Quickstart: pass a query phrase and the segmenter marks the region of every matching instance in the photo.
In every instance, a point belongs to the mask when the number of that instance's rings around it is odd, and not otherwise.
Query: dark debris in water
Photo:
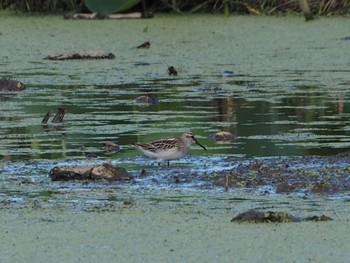
[[[21,82],[20,81],[3,78],[1,79],[0,80],[0,91],[6,91],[15,92],[24,90],[26,88],[24,84]]]
[[[226,161],[230,163],[236,162],[237,166],[231,169],[209,174],[206,178],[215,186],[222,187],[226,189],[233,188],[256,188],[260,186],[271,186],[275,187],[277,193],[284,193],[306,191],[316,193],[333,193],[350,190],[350,166],[348,163],[350,157],[346,154],[331,156],[312,156],[288,158],[231,158]]]
[[[137,46],[137,49],[146,49],[150,48],[150,44],[151,45],[149,41],[147,41]]]
[[[57,54],[50,54],[43,59],[52,60],[77,60],[96,59],[115,59],[115,55],[114,54],[109,52],[91,51],[84,51],[80,52],[69,52]]]
[[[158,99],[155,95],[151,94],[146,94],[148,95],[143,95],[136,98],[135,101],[135,102],[141,106],[149,106],[158,104]]]
[[[26,87],[22,82],[15,80],[5,78],[1,78],[0,81],[0,100],[9,100],[11,99],[20,92],[26,89]]]
[[[131,185],[133,189],[173,189],[210,190],[258,190],[265,194],[272,193],[286,194],[293,193],[300,193],[307,194],[311,193],[332,195],[348,193],[350,189],[350,172],[349,157],[346,153],[341,155],[327,156],[283,157],[266,157],[262,158],[252,157],[214,157],[200,159],[199,157],[188,157],[187,161],[191,163],[174,163],[171,167],[154,165],[137,167],[131,166],[124,171],[123,182],[129,182],[128,184],[118,183],[109,183],[111,188],[115,186],[128,189]],[[52,181],[61,180],[69,180],[74,188],[74,180],[89,180],[93,188],[100,187],[106,180],[110,182],[112,178],[102,178],[102,182],[95,177],[109,175],[98,168],[98,175],[92,175],[93,167],[103,167],[103,165],[80,159],[74,159],[68,162],[46,162],[13,164],[2,168],[3,178],[11,184],[12,180],[18,177],[20,181],[28,175],[33,176],[35,183],[29,184],[40,187],[40,179],[48,175],[52,178],[46,182],[51,185]],[[118,161],[117,167],[124,167],[124,161],[134,163],[139,161],[126,159]],[[79,170],[83,166],[90,166],[83,170]]]
[[[105,155],[109,156],[114,154],[120,151],[121,151],[121,147],[117,144],[113,142],[109,141],[105,141],[103,142],[102,142],[104,147],[104,151]]]
[[[269,211],[265,212],[253,210],[250,210],[239,214],[233,218],[232,217],[231,222],[236,222],[240,223],[244,222],[253,223],[286,223],[291,222],[314,221],[327,221],[334,220],[330,217],[325,215],[317,216],[311,216],[302,218],[302,217],[295,216],[285,212],[279,212]]]
[[[215,142],[219,144],[225,144],[230,143],[235,139],[235,135],[229,132],[225,131],[220,131],[214,134],[209,135],[208,139]]]
[[[234,76],[234,72],[229,70],[223,70],[225,71],[221,71],[223,72],[221,73],[223,77],[233,77]]]
[[[66,108],[62,107],[57,108],[58,111],[57,112],[52,120],[53,123],[62,123],[66,112]]]
[[[174,66],[168,66],[168,74],[171,75],[176,76],[178,73]]]

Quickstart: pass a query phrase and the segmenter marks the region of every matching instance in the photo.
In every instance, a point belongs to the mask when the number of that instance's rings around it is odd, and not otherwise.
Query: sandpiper
[[[203,145],[199,143],[192,132],[186,132],[180,137],[176,138],[162,139],[149,143],[141,144],[143,143],[134,143],[133,145],[137,148],[143,152],[143,154],[151,158],[157,159],[159,161],[167,161],[167,165],[169,166],[169,161],[179,159],[187,155],[192,143],[195,143],[201,147],[205,150],[207,149]]]

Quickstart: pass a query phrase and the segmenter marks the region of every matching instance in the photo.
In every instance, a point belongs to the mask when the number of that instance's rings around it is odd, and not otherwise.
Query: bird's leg
[[[163,163],[162,162],[158,162],[158,166],[165,166],[169,167],[170,165],[168,160],[166,164],[167,165],[163,165]]]

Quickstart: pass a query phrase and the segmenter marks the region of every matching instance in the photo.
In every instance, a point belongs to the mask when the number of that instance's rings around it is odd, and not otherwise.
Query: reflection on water
[[[257,156],[331,154],[347,150],[349,146],[350,114],[348,87],[350,83],[347,56],[343,55],[346,43],[339,40],[349,27],[340,20],[314,23],[300,29],[300,20],[260,18],[258,25],[253,18],[233,18],[223,20],[217,17],[207,17],[188,20],[175,18],[180,27],[173,28],[174,20],[170,18],[156,18],[148,21],[150,30],[142,38],[151,39],[153,44],[149,50],[137,50],[129,48],[140,42],[140,31],[143,27],[136,21],[118,21],[122,28],[116,28],[112,21],[62,21],[57,18],[36,21],[34,29],[28,24],[9,27],[7,23],[16,23],[18,19],[10,17],[0,25],[2,46],[7,47],[0,71],[1,75],[12,76],[25,83],[28,89],[0,101],[0,155],[7,160],[48,159],[60,159],[69,157],[92,156],[104,157],[104,141],[111,141],[121,146],[121,151],[107,157],[112,159],[133,157],[141,154],[130,147],[130,143],[152,141],[160,138],[177,136],[190,129],[209,150],[205,153],[195,146],[191,153],[195,155],[248,155]],[[99,48],[110,50],[118,54],[114,61],[42,61],[44,57],[55,49],[76,51]],[[58,107],[65,107],[67,111],[62,126],[49,122],[45,127],[40,124],[47,111],[55,112]],[[218,131],[228,131],[235,135],[235,140],[227,144],[218,144],[207,138]],[[338,31],[328,30],[327,38],[318,33],[318,29],[334,28],[332,23],[337,24]],[[169,76],[167,70],[168,64],[174,65],[178,72],[178,76]],[[30,51],[20,43],[31,42],[34,48]],[[24,37],[25,41],[13,41],[13,36]],[[57,40],[74,39],[74,44]],[[117,32],[107,38],[103,32]],[[125,35],[125,27],[129,27],[131,34]],[[276,38],[271,32],[285,36]],[[57,28],[53,35],[50,26]],[[17,34],[7,29],[16,28]]]
[[[11,160],[44,158],[51,159],[82,156],[88,152],[94,152],[98,156],[104,157],[104,141],[110,141],[119,144],[124,149],[111,158],[128,157],[139,154],[128,146],[135,141],[147,142],[163,137],[178,136],[181,132],[191,129],[204,144],[210,149],[208,154],[241,154],[257,156],[285,155],[328,154],[346,150],[350,142],[347,136],[349,128],[349,106],[344,97],[331,98],[328,93],[317,92],[318,87],[297,87],[294,94],[289,94],[282,91],[267,100],[254,98],[247,99],[235,92],[228,89],[214,92],[206,91],[199,86],[187,86],[170,84],[165,80],[162,89],[155,87],[148,90],[138,84],[123,86],[59,86],[31,87],[29,92],[25,92],[19,97],[10,101],[3,101],[1,105],[1,140],[0,151],[3,158]],[[57,106],[63,106],[68,109],[62,126],[52,123],[42,126],[41,119],[48,110],[54,111]],[[237,137],[234,141],[228,144],[217,144],[205,138],[218,131],[229,131]],[[154,105],[146,105],[134,99],[145,96],[149,93],[156,94],[158,103]],[[203,154],[197,147],[193,154]],[[60,90],[60,96],[56,95]]]

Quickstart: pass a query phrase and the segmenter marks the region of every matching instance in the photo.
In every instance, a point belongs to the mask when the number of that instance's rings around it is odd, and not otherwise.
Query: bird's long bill
[[[194,136],[193,138],[196,144],[203,148],[206,152],[208,150],[200,143],[199,142]]]

